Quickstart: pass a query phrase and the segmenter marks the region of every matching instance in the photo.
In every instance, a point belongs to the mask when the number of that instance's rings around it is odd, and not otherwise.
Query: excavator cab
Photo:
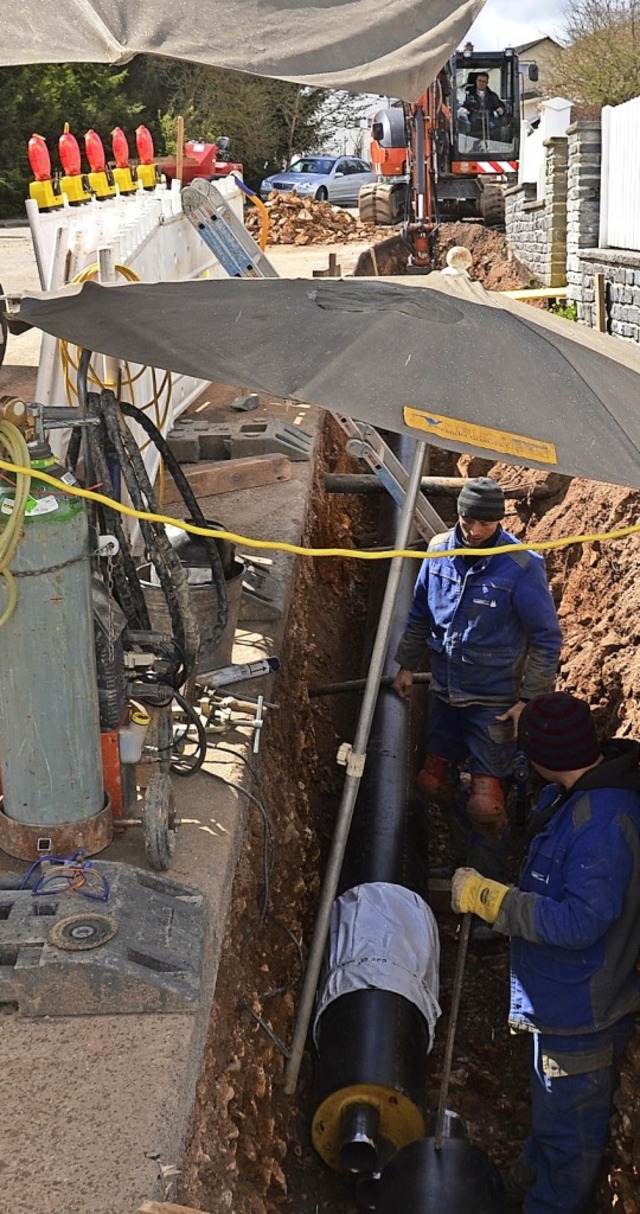
[[[516,172],[519,152],[520,116],[518,58],[510,48],[503,52],[487,53],[459,53],[450,60],[451,92],[451,163],[453,172],[479,171],[474,166],[480,161],[499,161],[504,163],[503,173]]]

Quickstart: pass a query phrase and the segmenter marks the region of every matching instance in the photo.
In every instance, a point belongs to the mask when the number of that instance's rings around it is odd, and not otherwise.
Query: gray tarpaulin
[[[114,357],[321,406],[382,428],[423,438],[440,447],[607,482],[640,487],[640,348],[512,301],[464,278],[435,273],[420,278],[323,280],[239,279],[103,286],[91,282],[49,294],[25,294],[18,318],[83,347]]]
[[[391,991],[404,997],[419,1009],[427,1023],[431,1048],[435,1026],[441,1010],[438,1002],[440,949],[438,931],[432,911],[416,893],[399,885],[378,882],[363,884],[352,888],[337,898],[333,905],[327,955],[323,975],[320,982],[314,1028],[315,1035],[319,1019],[328,1005],[336,999],[351,992],[366,989]]]
[[[22,0],[18,3],[1,3],[0,65],[60,62],[123,62],[140,53],[155,54],[328,88],[387,94],[411,100],[422,92],[467,33],[485,0],[314,0],[313,4],[298,0]]]

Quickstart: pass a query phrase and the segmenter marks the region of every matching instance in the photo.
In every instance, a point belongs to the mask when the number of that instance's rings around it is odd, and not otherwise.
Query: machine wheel
[[[7,346],[8,334],[8,326],[4,312],[0,311],[0,366],[2,365],[5,355]],[[0,296],[3,296],[3,289],[0,283]]]
[[[143,815],[143,825],[146,857],[156,871],[168,870],[175,848],[177,823],[176,823],[172,783],[169,774],[155,771],[149,778],[145,797]]]
[[[504,193],[500,186],[493,184],[483,184],[481,190],[479,204],[480,215],[486,227],[504,227],[505,221],[505,204]]]
[[[329,197],[328,190],[324,187],[319,187],[315,195],[315,199],[318,201],[327,201]]]
[[[372,183],[361,188],[358,202],[360,222],[379,226],[389,226],[400,222],[404,208],[405,186],[397,183],[389,184]]]

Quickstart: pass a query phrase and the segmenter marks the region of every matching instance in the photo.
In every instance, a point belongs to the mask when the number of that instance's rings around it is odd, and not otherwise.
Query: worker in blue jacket
[[[442,554],[425,559],[418,575],[407,625],[395,655],[400,667],[393,686],[404,699],[410,697],[414,673],[429,650],[431,671],[426,756],[417,783],[422,794],[442,808],[448,819],[456,858],[501,881],[506,878],[508,827],[505,803],[505,781],[511,774],[515,750],[515,726],[526,701],[554,686],[562,638],[542,556],[529,551],[465,556],[464,548],[481,549],[520,543],[500,525],[505,513],[504,491],[492,477],[478,477],[464,484],[457,501],[458,522],[453,530],[433,538],[427,551]],[[459,769],[465,762],[471,777],[467,798],[460,792]]]
[[[531,823],[529,849],[515,888],[497,883],[468,868],[458,869],[452,880],[452,909],[477,914],[496,932],[511,936],[511,1027],[532,1034],[532,1130],[507,1184],[525,1214],[586,1214],[590,1210],[608,1131],[616,1064],[634,1029],[634,1015],[640,1008],[640,977],[636,969],[640,939],[640,744],[625,738],[599,744],[588,704],[567,693],[559,692],[535,698],[526,705],[519,719],[518,741],[533,768],[546,782]]]

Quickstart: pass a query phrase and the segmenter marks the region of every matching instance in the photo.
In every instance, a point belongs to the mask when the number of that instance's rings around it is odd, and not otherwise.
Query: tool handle
[[[442,1144],[454,1045],[466,959],[472,919],[471,913],[465,913],[462,921],[448,1027],[445,1048],[434,1137],[434,1149],[440,1151]]]

